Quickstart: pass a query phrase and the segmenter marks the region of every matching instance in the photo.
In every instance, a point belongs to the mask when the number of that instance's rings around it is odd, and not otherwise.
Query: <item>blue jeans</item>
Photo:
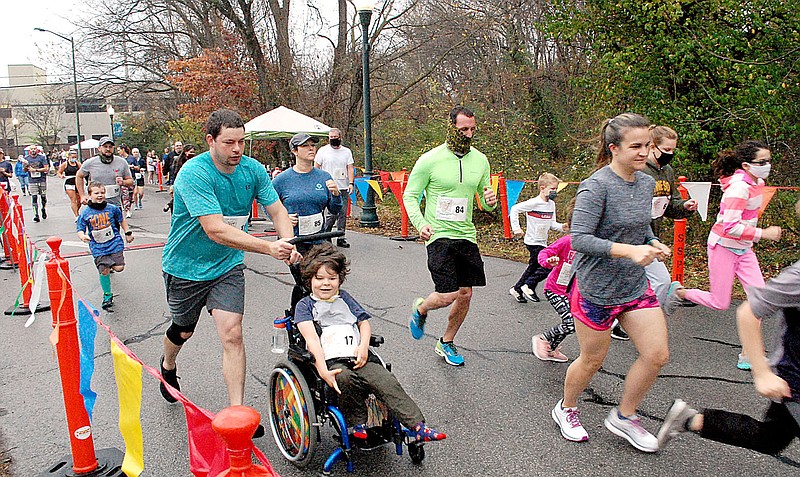
[[[29,176],[25,175],[26,176],[17,176],[17,178],[20,184],[21,191],[25,192],[25,191],[29,190]]]

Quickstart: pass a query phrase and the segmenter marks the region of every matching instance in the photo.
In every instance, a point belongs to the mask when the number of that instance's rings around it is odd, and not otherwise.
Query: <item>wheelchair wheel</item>
[[[421,464],[425,458],[425,451],[424,444],[420,443],[413,442],[408,444],[408,452],[411,459],[412,463],[417,464]]]
[[[316,413],[314,403],[306,381],[299,369],[293,364],[286,362],[279,362],[270,374],[270,425],[274,439],[284,457],[298,467],[305,467],[312,459],[318,440],[318,429],[311,424],[316,421]]]

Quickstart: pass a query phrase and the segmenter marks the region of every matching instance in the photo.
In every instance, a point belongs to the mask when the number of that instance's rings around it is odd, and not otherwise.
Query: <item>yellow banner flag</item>
[[[557,187],[557,192],[559,192],[569,185],[569,183],[567,182],[560,182]]]
[[[491,176],[490,179],[490,183],[493,190],[496,196],[498,194],[499,180],[499,176]]]
[[[138,477],[142,472],[144,468],[143,439],[141,423],[142,381],[142,368],[141,364],[129,356],[116,343],[112,338],[111,349],[117,385],[119,404],[119,421],[120,430],[126,446],[122,469],[127,477]]]
[[[375,180],[368,180],[365,182],[367,182],[380,198],[382,201],[383,199],[382,191],[379,182]]]

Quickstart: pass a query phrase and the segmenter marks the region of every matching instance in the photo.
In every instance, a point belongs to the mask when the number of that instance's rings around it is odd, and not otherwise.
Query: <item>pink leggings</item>
[[[738,277],[746,292],[749,287],[764,288],[765,282],[757,258],[752,249],[748,249],[743,255],[737,255],[721,245],[714,245],[707,248],[710,286],[710,292],[693,289],[686,290],[685,298],[695,303],[717,310],[726,310],[730,306],[732,289],[735,277]]]

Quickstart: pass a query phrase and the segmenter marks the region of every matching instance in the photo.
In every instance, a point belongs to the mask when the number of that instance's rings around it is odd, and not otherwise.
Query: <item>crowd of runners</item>
[[[537,286],[544,281],[543,294],[561,321],[532,337],[532,353],[543,361],[568,362],[559,345],[575,333],[581,353],[567,366],[562,396],[554,396],[551,415],[564,439],[581,443],[590,439],[580,419],[579,398],[605,360],[612,338],[631,340],[639,353],[626,375],[621,399],[604,420],[606,428],[643,452],[656,452],[680,431],[693,431],[704,437],[769,453],[780,452],[800,431],[800,261],[766,284],[752,246],[760,240],[781,240],[780,226],[758,227],[761,191],[770,172],[771,154],[767,144],[751,140],[719,153],[713,167],[723,192],[720,209],[707,240],[710,291],[688,289],[672,280],[664,263],[672,250],[658,239],[662,218],[684,218],[696,213],[698,201],[681,199],[670,163],[678,146],[678,133],[665,125],[653,125],[640,114],[624,113],[602,123],[596,169],[580,186],[561,223],[556,218],[559,178],[547,172],[539,177],[537,195],[510,208],[512,230],[523,238],[530,255],[529,266],[508,292],[520,306],[539,301]],[[327,152],[317,150],[315,137],[300,133],[288,141],[296,164],[272,178],[261,163],[244,155],[244,123],[236,112],[219,109],[206,122],[207,152],[195,155],[195,147],[176,143],[169,173],[174,195],[171,227],[161,262],[172,322],[165,333],[160,368],[166,383],[179,390],[176,357],[197,326],[204,306],[212,317],[223,348],[222,369],[231,405],[243,404],[246,360],[242,336],[244,308],[244,252],[265,254],[287,263],[297,283],[290,302],[292,313],[302,301],[304,318],[313,321],[320,307],[331,313],[333,301],[343,295],[345,301],[323,325],[346,326],[356,370],[364,366],[357,337],[369,332],[360,306],[347,294],[329,293],[333,279],[335,291],[347,272],[338,255],[330,267],[301,263],[303,255],[320,256],[320,244],[291,245],[288,239],[345,226],[342,212],[353,186],[353,155],[341,143],[341,131],[331,130]],[[432,350],[448,364],[461,367],[466,363],[455,342],[469,312],[474,288],[487,284],[472,217],[476,200],[485,211],[497,206],[487,157],[471,145],[478,123],[471,110],[459,105],[449,113],[446,141],[422,155],[414,164],[402,199],[409,217],[425,244],[433,292],[413,300],[408,330],[416,341],[431,333],[436,310],[447,309],[447,320]],[[696,410],[677,399],[656,435],[645,429],[636,411],[669,359],[667,317],[680,313],[680,307],[699,305],[718,310],[728,309],[735,277],[744,285],[748,300],[737,309],[737,323],[743,347],[735,366],[752,371],[757,391],[771,400],[764,421],[720,410]],[[72,153],[58,170],[70,198],[80,238],[90,244],[104,293],[103,308],[113,309],[109,270],[122,271],[124,241],[134,240],[126,220],[142,202],[145,182],[152,181],[148,161],[134,150],[103,137],[97,156],[80,163]],[[35,222],[47,217],[46,180],[49,163],[32,154],[26,161]],[[391,385],[382,375],[373,382],[352,372],[317,367],[321,375],[335,390],[350,388],[357,379],[360,391]],[[253,200],[265,208],[276,227],[277,241],[262,241],[247,233]],[[768,366],[761,335],[761,319],[781,319],[781,344]],[[438,433],[426,427],[416,404],[408,414],[409,425],[415,422],[421,439],[433,440]],[[163,383],[160,390],[167,401],[176,401]],[[551,230],[563,235],[548,246]],[[362,422],[348,422],[360,436]],[[519,222],[519,213],[525,213],[525,232]],[[344,249],[350,244],[341,238],[336,245]],[[326,335],[320,330],[324,355]]]

